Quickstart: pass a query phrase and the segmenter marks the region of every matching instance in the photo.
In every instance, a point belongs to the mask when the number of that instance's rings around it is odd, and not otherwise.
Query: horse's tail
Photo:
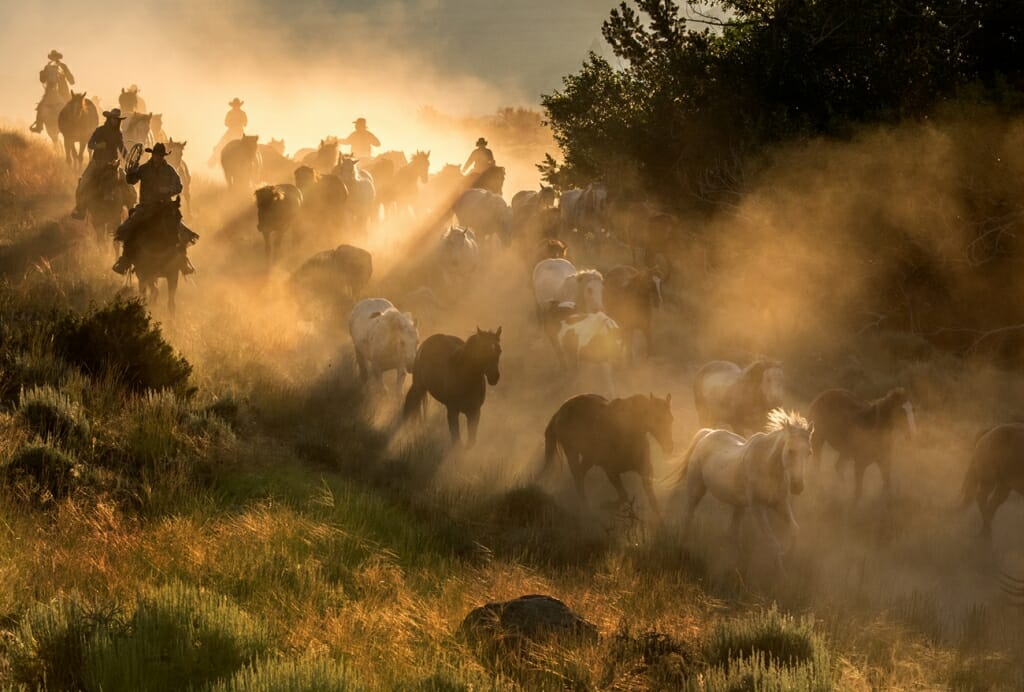
[[[551,419],[544,430],[545,446],[543,474],[547,472],[557,463],[558,449],[559,447],[557,437],[556,426],[558,415],[557,412]]]
[[[684,482],[688,473],[689,465],[697,446],[712,430],[706,429],[701,429],[695,435],[683,457],[681,465],[678,471],[674,475],[674,479],[671,474],[668,478],[672,478],[672,487],[676,487]]]
[[[427,392],[426,388],[416,382],[416,377],[414,373],[413,378],[413,382],[405,398],[403,409],[403,420],[407,420],[421,415]]]

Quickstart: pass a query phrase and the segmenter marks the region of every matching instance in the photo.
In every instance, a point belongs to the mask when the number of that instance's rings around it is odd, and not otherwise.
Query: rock
[[[546,595],[527,595],[508,601],[490,603],[472,610],[460,625],[458,636],[483,655],[487,656],[523,650],[527,645],[554,641],[560,644],[578,644],[595,643],[599,637],[597,627],[571,611],[563,602]]]

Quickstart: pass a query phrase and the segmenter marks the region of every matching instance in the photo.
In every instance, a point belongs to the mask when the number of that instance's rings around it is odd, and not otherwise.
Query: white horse
[[[492,236],[498,236],[506,246],[511,242],[511,210],[501,196],[483,189],[472,188],[462,193],[456,200],[452,208],[460,226],[472,228],[483,241]]]
[[[597,237],[606,225],[607,190],[603,184],[592,184],[584,189],[571,189],[562,194],[559,201],[560,214],[563,222],[567,228],[575,229],[582,233],[590,233]]]
[[[706,364],[698,371],[694,381],[694,398],[700,426],[704,428],[726,427],[740,433],[752,432],[760,428],[768,412],[782,405],[784,376],[780,362],[759,360],[743,368],[729,361],[713,361]]]
[[[376,190],[373,176],[367,171],[358,168],[356,159],[345,156],[340,159],[334,173],[340,178],[347,188],[348,194],[345,207],[347,216],[354,231],[365,235],[370,221],[377,211],[376,201]]]
[[[558,350],[563,362],[580,377],[584,364],[596,366],[603,375],[608,393],[614,395],[616,391],[614,367],[621,362],[624,354],[624,344],[621,330],[617,322],[602,312],[575,314],[560,321],[556,341]]]
[[[362,379],[371,379],[379,385],[383,372],[395,369],[397,395],[402,396],[405,377],[412,369],[418,345],[418,332],[412,314],[398,311],[390,301],[380,298],[364,299],[356,304],[349,317],[349,330],[355,349],[357,363]]]
[[[472,230],[454,225],[443,234],[438,257],[443,280],[446,287],[454,289],[464,285],[467,279],[475,273],[480,263],[480,253],[475,234]]]
[[[677,482],[686,484],[686,509],[683,532],[688,531],[696,508],[708,490],[719,500],[733,507],[731,531],[738,541],[740,521],[748,508],[752,511],[759,526],[774,551],[777,564],[781,568],[784,549],[770,522],[769,511],[775,512],[788,524],[791,538],[799,528],[793,515],[792,496],[800,494],[804,486],[804,468],[811,455],[811,436],[814,428],[799,414],[778,408],[769,412],[766,432],[757,433],[747,440],[729,431],[703,429],[697,432],[683,462]]]
[[[535,265],[533,273],[533,283],[535,299],[539,314],[543,315],[552,303],[572,302],[580,313],[604,312],[603,291],[603,276],[597,270],[577,270],[573,264],[564,258],[543,259]]]

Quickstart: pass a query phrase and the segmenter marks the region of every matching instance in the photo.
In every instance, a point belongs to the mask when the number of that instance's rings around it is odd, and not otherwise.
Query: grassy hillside
[[[298,322],[269,289],[242,283],[231,273],[185,288],[179,319],[156,324],[107,269],[109,255],[71,222],[60,221],[64,243],[45,261],[21,261],[0,283],[0,682],[13,689],[161,690],[498,689],[845,689],[912,688],[1013,689],[1021,679],[1019,618],[990,579],[998,567],[978,552],[968,520],[951,516],[946,483],[926,502],[911,494],[885,522],[876,518],[878,504],[850,513],[822,494],[800,508],[804,533],[783,576],[757,562],[742,572],[724,536],[724,510],[708,507],[692,541],[684,541],[674,517],[663,527],[581,506],[571,495],[564,467],[556,484],[534,485],[542,422],[560,403],[559,389],[535,362],[526,335],[506,346],[502,380],[484,410],[481,450],[448,453],[436,405],[423,428],[394,432],[394,395],[365,391],[355,378],[347,342]],[[477,605],[533,593],[556,596],[600,629],[599,643],[576,647],[553,644],[499,653],[476,650],[456,634],[463,617]],[[39,238],[69,198],[46,178],[15,188],[9,170],[53,163],[46,152],[10,133],[0,134],[0,235],[12,249]],[[930,394],[936,400],[970,399],[986,375],[954,369],[945,361],[894,364],[893,368],[946,368],[947,382]],[[684,447],[693,428],[682,351],[663,363],[679,369],[676,445]],[[924,417],[922,428],[953,435],[949,421]],[[637,388],[670,386],[655,372],[643,372]],[[467,307],[461,331],[493,314]],[[943,457],[942,478],[960,473],[962,459]],[[1020,525],[1020,507],[1007,509],[1006,528]],[[946,439],[935,438],[914,460],[923,459]],[[217,243],[213,228],[200,228],[208,245]],[[528,332],[526,318],[505,332]],[[658,460],[666,475],[676,460]],[[815,385],[797,380],[797,393]]]

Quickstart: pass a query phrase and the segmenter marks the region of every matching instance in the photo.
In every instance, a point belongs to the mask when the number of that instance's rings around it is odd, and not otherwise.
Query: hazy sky
[[[386,131],[397,148],[413,149],[415,135],[405,129],[418,106],[427,104],[452,113],[485,113],[504,105],[537,105],[540,93],[558,87],[562,76],[578,69],[590,49],[605,50],[599,28],[616,2],[609,0],[376,0],[226,0],[107,0],[97,3],[74,0],[0,0],[0,119],[21,125],[29,122],[41,91],[37,76],[51,47],[61,50],[77,79],[77,88],[99,96],[103,107],[115,106],[120,87],[138,83],[151,111],[164,113],[170,135],[205,148],[219,137],[227,101],[237,95],[245,99],[252,131],[288,139],[289,149],[313,145],[326,134],[344,135],[355,117],[362,115]]]

